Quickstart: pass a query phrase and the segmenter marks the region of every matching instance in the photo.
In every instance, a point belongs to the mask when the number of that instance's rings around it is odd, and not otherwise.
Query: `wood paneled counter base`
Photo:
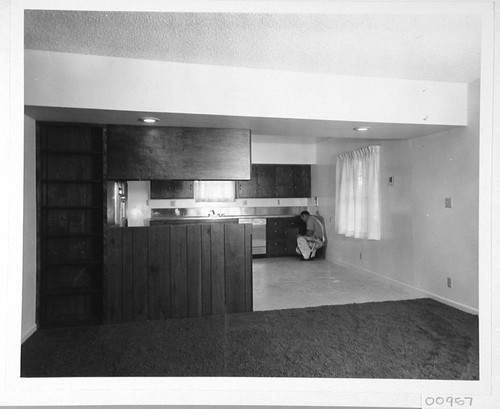
[[[222,223],[185,224],[183,225],[119,228],[107,228],[107,266],[104,279],[104,323],[116,323],[139,320],[152,320],[203,316],[228,313],[252,311],[252,246],[251,242],[252,226],[248,224]]]

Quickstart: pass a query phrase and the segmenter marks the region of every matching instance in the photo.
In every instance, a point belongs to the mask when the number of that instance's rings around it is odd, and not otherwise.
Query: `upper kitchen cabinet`
[[[235,180],[250,179],[251,175],[250,152],[250,130],[236,129],[165,127],[109,125],[107,129],[107,178],[111,180],[158,180],[162,179],[177,180]]]
[[[262,198],[276,197],[275,171],[275,165],[254,165],[258,168],[256,170],[257,176],[257,197]]]
[[[237,196],[241,198],[250,198],[257,197],[257,168],[254,164],[251,167],[251,176],[250,180],[242,180],[237,182]]]
[[[150,188],[151,188],[151,199],[191,199],[194,197],[193,188],[193,180],[152,180]]]
[[[248,181],[238,181],[237,188],[237,193],[239,198],[287,198],[310,197],[311,193],[311,165],[283,165],[261,164],[252,164],[251,179]]]
[[[276,165],[275,170],[276,197],[294,197],[293,180],[293,165]]]
[[[293,179],[293,197],[311,197],[311,165],[297,165],[293,167],[292,171]]]

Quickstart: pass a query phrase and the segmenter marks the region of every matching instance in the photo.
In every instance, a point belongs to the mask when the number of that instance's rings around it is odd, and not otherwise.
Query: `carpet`
[[[177,319],[85,327],[39,330],[22,345],[21,377],[158,376],[279,377],[373,378],[476,380],[479,376],[478,317],[429,299],[369,303],[254,312],[199,318]]]

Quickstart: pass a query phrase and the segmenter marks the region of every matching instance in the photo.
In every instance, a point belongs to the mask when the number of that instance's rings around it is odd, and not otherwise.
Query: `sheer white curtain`
[[[235,185],[234,181],[194,181],[194,197],[196,202],[235,202]]]
[[[380,146],[370,146],[338,155],[336,165],[336,212],[335,217],[337,233],[350,237],[366,239],[379,240],[381,236],[380,217]]]

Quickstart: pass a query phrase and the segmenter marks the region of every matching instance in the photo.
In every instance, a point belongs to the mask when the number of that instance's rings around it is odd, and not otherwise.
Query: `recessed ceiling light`
[[[150,117],[141,117],[137,119],[141,122],[148,123],[156,123],[160,121],[158,118]]]
[[[362,132],[368,131],[371,128],[369,127],[356,127],[352,129],[355,131]]]

